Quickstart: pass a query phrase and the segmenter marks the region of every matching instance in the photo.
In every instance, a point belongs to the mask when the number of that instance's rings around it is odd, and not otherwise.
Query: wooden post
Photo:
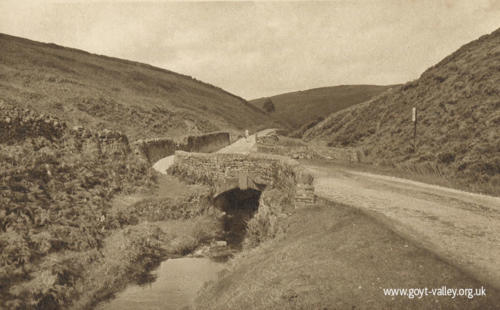
[[[414,147],[414,152],[418,151],[417,150],[416,138],[417,132],[417,114],[416,107],[413,107],[412,110],[412,121],[414,125],[413,137]]]

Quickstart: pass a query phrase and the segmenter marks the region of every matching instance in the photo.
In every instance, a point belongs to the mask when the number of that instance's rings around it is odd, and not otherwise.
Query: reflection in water
[[[225,261],[235,251],[240,250],[246,233],[247,223],[258,209],[261,192],[253,189],[244,190],[233,189],[218,196],[214,204],[226,213],[224,219],[224,238],[228,246],[218,246],[210,247],[209,255],[214,259],[204,258],[191,258],[187,257],[167,260],[162,263],[158,269],[148,275],[146,281],[156,279],[156,281],[143,285],[131,285],[122,292],[117,294],[116,298],[108,302],[101,303],[96,309],[103,310],[124,310],[183,309],[192,306],[198,292],[205,282],[216,279],[219,271],[223,269],[225,265],[220,261]],[[213,261],[218,258],[219,262]]]
[[[142,309],[147,310],[160,309],[165,310],[172,309],[181,309],[187,307],[192,306],[197,293],[204,283],[211,280],[215,280],[218,272],[223,269],[224,264],[215,262],[207,258],[189,258],[169,259],[163,262],[158,269],[153,272],[157,276],[157,280],[153,283],[141,286],[135,285],[130,286],[119,294],[111,301],[100,304],[96,309],[103,310],[131,310]]]

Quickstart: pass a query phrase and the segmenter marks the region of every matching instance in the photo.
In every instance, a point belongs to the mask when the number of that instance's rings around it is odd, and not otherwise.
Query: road
[[[458,267],[478,279],[500,289],[500,198],[470,193],[403,179],[361,172],[339,167],[306,165],[307,169],[316,177],[314,182],[316,195],[334,201],[361,209],[379,219],[399,234],[436,254],[442,259]]]
[[[456,266],[478,279],[500,289],[500,198],[470,193],[448,188],[397,178],[357,171],[333,165],[321,165],[305,164],[306,168],[313,174],[316,195],[324,198],[360,209],[374,216],[399,234],[436,254],[442,259]],[[251,153],[255,144],[255,135],[251,135],[248,139],[243,138],[217,152],[219,153]],[[163,174],[173,162],[174,156],[169,156],[156,163],[154,167]],[[271,128],[258,133],[258,135],[266,135],[272,132]]]
[[[256,135],[259,136],[265,136],[275,131],[275,129],[266,129],[256,133],[258,134],[251,135],[247,138],[242,138],[231,144],[223,148],[216,152],[217,153],[232,153],[247,154],[251,152],[256,143]]]
[[[256,141],[256,136],[265,136],[275,131],[275,129],[266,129],[261,131],[256,134],[251,135],[247,138],[241,138],[229,145],[217,151],[216,153],[231,153],[246,154],[250,153],[255,145]],[[163,174],[167,174],[168,169],[174,162],[175,155],[171,155],[161,159],[154,164],[153,167],[155,170]]]

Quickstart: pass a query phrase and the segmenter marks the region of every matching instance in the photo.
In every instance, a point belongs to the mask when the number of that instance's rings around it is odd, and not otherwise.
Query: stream
[[[206,282],[217,279],[217,273],[225,268],[225,262],[232,254],[241,250],[246,233],[246,224],[257,210],[261,192],[252,189],[246,190],[233,189],[216,198],[215,206],[226,213],[224,220],[224,240],[221,246],[214,245],[200,248],[198,253],[194,252],[194,256],[169,259],[162,262],[158,268],[151,272],[152,277],[155,281],[144,285],[134,284],[129,285],[126,289],[119,293],[111,300],[100,303],[95,309],[100,310],[121,310],[190,309],[193,305],[198,292]],[[218,255],[203,255],[204,249],[212,253],[218,253]]]
[[[164,310],[175,309],[188,309],[192,306],[198,292],[205,282],[216,279],[217,273],[224,268],[224,263],[214,261],[208,258],[182,257],[184,258],[169,259],[165,261],[155,270],[151,273],[156,277],[157,281],[143,285],[130,285],[123,291],[117,294],[115,298],[107,302],[104,302],[95,308],[99,310],[110,310],[114,309],[125,310],[153,310],[160,309]]]

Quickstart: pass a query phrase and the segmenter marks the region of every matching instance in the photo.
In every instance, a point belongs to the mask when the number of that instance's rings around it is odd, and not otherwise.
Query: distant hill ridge
[[[276,111],[268,113],[286,126],[296,130],[302,126],[306,126],[320,117],[324,117],[332,113],[365,101],[382,92],[392,86],[362,85],[337,85],[339,86],[323,87],[286,93],[269,97],[265,97],[249,101],[254,105],[263,109],[263,104],[270,99],[274,105]]]
[[[98,129],[109,128],[122,131],[133,139],[166,136],[177,136],[219,130],[238,131],[266,126],[273,126],[274,122],[264,113],[250,104],[242,98],[217,87],[188,76],[157,67],[128,60],[92,54],[85,51],[64,47],[51,43],[47,44],[0,33],[0,99],[41,112],[49,112],[65,120],[71,125],[81,125]]]
[[[482,190],[499,194],[500,184],[500,29],[465,45],[424,72],[419,79],[394,88],[367,102],[329,115],[326,119],[304,132],[303,136],[305,140],[337,147],[355,147],[363,151],[364,161],[436,173],[471,187],[481,184]],[[412,106],[417,108],[418,123],[416,152],[413,147],[413,139]]]
[[[15,40],[26,41],[36,45],[49,47],[59,49],[63,49],[73,51],[76,53],[80,53],[105,58],[113,61],[140,66],[149,69],[165,73],[172,74],[176,75],[180,77],[190,79],[197,82],[221,91],[240,100],[246,104],[249,104],[245,99],[235,94],[229,92],[219,87],[203,81],[197,79],[191,76],[176,72],[163,68],[153,66],[149,64],[131,60],[94,53],[89,52],[75,48],[62,46],[55,43],[44,43],[32,40],[25,38],[13,36],[6,34],[0,33],[0,37],[3,36],[9,37],[10,39]]]

